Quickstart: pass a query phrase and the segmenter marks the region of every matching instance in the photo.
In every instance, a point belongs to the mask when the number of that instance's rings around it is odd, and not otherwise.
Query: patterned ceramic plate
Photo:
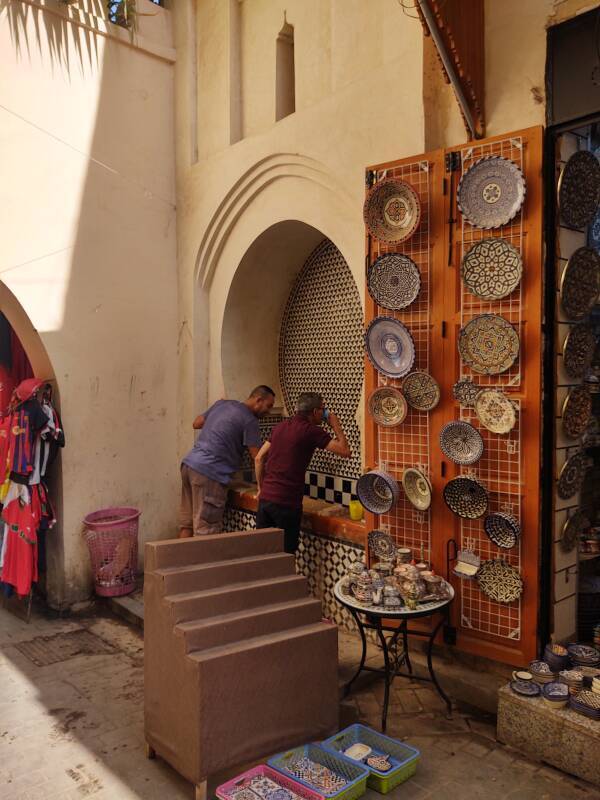
[[[517,359],[519,354],[519,337],[513,326],[501,316],[490,314],[485,314],[476,317],[469,321],[459,332],[458,347],[462,362],[476,372],[484,374],[499,374],[509,369]]]
[[[584,452],[578,452],[567,460],[564,464],[559,475],[557,486],[557,492],[561,499],[568,499],[574,496],[580,490],[584,480],[587,469],[587,461]]]
[[[483,389],[477,395],[474,406],[476,414],[481,424],[490,431],[497,434],[507,434],[513,429],[516,423],[516,411],[515,407],[509,398],[502,391],[495,389]]]
[[[496,512],[486,516],[484,523],[484,528],[485,532],[493,544],[504,549],[510,549],[517,544],[520,533],[520,526],[518,520],[512,515],[501,512]]]
[[[455,383],[452,390],[454,398],[459,401],[460,404],[466,407],[474,407],[476,398],[481,390],[479,385],[468,379],[464,379]]]
[[[576,700],[580,703],[589,706],[589,707],[597,710],[600,709],[600,695],[591,691],[585,690],[576,695]]]
[[[368,409],[370,414],[379,426],[392,427],[401,424],[404,420],[406,416],[408,408],[406,401],[399,389],[389,386],[375,389],[370,395],[368,401]]]
[[[382,514],[386,513],[395,505],[398,500],[399,494],[399,486],[395,479],[390,475],[382,471],[374,471],[363,474],[357,482],[357,492],[358,498],[364,507],[373,514]]]
[[[434,378],[425,372],[416,371],[408,375],[403,381],[402,388],[405,397],[409,405],[417,410],[425,411],[429,411],[436,407],[440,399],[440,388]]]
[[[380,373],[393,378],[401,378],[408,374],[412,368],[415,358],[415,346],[409,330],[400,322],[390,317],[381,316],[375,318],[370,324],[365,335],[365,345],[367,354],[371,362]]]
[[[431,505],[432,493],[432,488],[428,479],[422,472],[415,468],[408,468],[404,470],[402,481],[403,488],[410,503],[416,508],[421,511],[427,510]]]
[[[478,242],[470,248],[462,260],[461,273],[464,283],[470,292],[481,299],[492,301],[499,300],[511,294],[517,287],[521,280],[523,264],[519,251],[505,240],[498,238],[489,238]]]
[[[566,519],[563,528],[560,543],[561,549],[565,552],[571,552],[578,544],[580,534],[590,527],[590,522],[587,516],[582,511],[578,510]]]
[[[456,463],[463,465],[473,464],[481,458],[484,448],[483,440],[478,430],[468,422],[460,421],[453,421],[445,424],[440,433],[440,446],[445,455]]]
[[[418,195],[408,183],[395,179],[384,179],[373,186],[366,199],[363,210],[363,215],[366,226],[373,237],[379,241],[387,243],[398,243],[404,241],[414,234],[419,224],[421,215],[421,207]]]
[[[539,696],[541,690],[538,684],[533,681],[514,680],[510,682],[510,688],[517,694],[528,697],[534,697]]]
[[[476,519],[483,516],[486,512],[488,507],[488,496],[485,488],[478,480],[465,476],[460,476],[449,481],[444,488],[444,500],[451,511],[461,517],[469,519]]]
[[[569,644],[567,648],[568,652],[571,657],[575,657],[582,660],[593,662],[600,660],[600,651],[595,648],[588,645],[578,644]]]
[[[412,304],[419,294],[421,283],[420,273],[416,264],[407,256],[401,254],[389,253],[378,257],[369,268],[367,282],[368,290],[372,298],[379,306],[391,310],[400,310]]]
[[[596,339],[593,328],[588,324],[584,323],[580,323],[573,326],[570,330],[565,340],[563,347],[563,360],[564,368],[568,375],[573,378],[582,378],[589,370],[592,364],[596,343]]]
[[[554,674],[548,663],[542,660],[535,660],[529,663],[529,669],[531,673],[538,675],[545,675],[550,676]]]
[[[542,694],[548,699],[559,701],[568,699],[569,693],[569,687],[564,683],[553,681],[542,686]]]
[[[593,249],[586,247],[580,247],[571,255],[563,272],[560,284],[560,296],[563,309],[569,319],[578,320],[590,313],[600,296],[600,255]]]
[[[509,223],[521,209],[525,196],[525,180],[521,171],[512,161],[498,156],[487,156],[478,160],[464,173],[459,182],[457,200],[459,209],[465,218],[475,227],[486,229],[496,228]]]
[[[372,552],[380,559],[389,560],[394,558],[396,550],[393,540],[390,534],[379,530],[374,530],[368,533],[368,545]]]
[[[484,561],[481,566],[477,578],[480,587],[484,594],[497,602],[504,603],[510,603],[515,601],[521,596],[523,589],[523,581],[518,571],[504,561],[495,559]]]
[[[600,201],[600,165],[597,159],[591,152],[582,150],[575,153],[571,156],[562,171],[558,182],[558,201],[562,218],[566,224],[576,228],[582,228],[592,221]]]
[[[567,395],[563,404],[562,413],[562,423],[564,432],[566,436],[572,439],[579,438],[587,429],[590,421],[592,410],[592,397],[589,388],[584,385],[573,387]]]

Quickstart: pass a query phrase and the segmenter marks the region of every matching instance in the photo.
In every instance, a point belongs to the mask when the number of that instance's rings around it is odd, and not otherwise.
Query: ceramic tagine
[[[402,564],[395,567],[394,574],[398,589],[402,597],[406,600],[411,597],[416,602],[426,595],[426,583],[421,579],[421,574],[414,564]]]
[[[435,573],[433,570],[422,571],[420,576],[425,583],[427,596],[430,596],[441,599],[447,599],[449,595],[448,586],[443,578]]]

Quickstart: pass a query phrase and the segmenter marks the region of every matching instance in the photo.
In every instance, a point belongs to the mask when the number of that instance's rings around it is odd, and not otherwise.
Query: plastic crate
[[[368,786],[380,793],[386,794],[415,774],[420,756],[419,750],[378,732],[361,724],[354,724],[336,734],[322,743],[322,747],[349,761],[353,760],[343,755],[344,751],[354,743],[362,743],[370,746],[376,754],[388,754],[393,767],[385,773],[372,768],[365,764],[365,768],[369,771]]]
[[[266,765],[260,765],[247,771],[233,779],[223,784],[216,789],[216,796],[222,800],[229,800],[232,794],[240,789],[243,784],[255,777],[265,777],[270,779],[283,788],[306,800],[320,800],[320,795],[304,786],[295,780],[272,768]]]
[[[335,753],[314,744],[308,744],[279,754],[268,760],[268,765],[285,776],[311,790],[324,800],[358,800],[366,791],[369,773],[365,766],[346,758],[341,757]],[[348,782],[344,789],[328,794],[319,788],[299,779],[290,772],[288,767],[303,756],[326,767]]]

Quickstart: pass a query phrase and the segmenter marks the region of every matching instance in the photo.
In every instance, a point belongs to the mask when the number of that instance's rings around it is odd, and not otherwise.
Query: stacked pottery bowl
[[[555,672],[553,672],[550,666],[544,661],[535,660],[531,662],[529,666],[529,671],[532,675],[534,681],[540,685],[543,685],[555,681],[557,676]]]
[[[569,652],[566,648],[559,644],[547,644],[544,653],[544,660],[550,667],[552,671],[557,673],[561,671],[569,668],[570,664]]]
[[[592,719],[600,720],[600,695],[590,691],[584,690],[578,694],[570,697],[569,702],[570,708]]]
[[[561,682],[552,681],[543,685],[541,689],[543,699],[546,704],[555,708],[560,708],[565,707],[569,699],[569,690],[568,686]]]
[[[583,674],[580,670],[574,669],[561,670],[559,674],[559,681],[567,685],[570,694],[575,695],[581,691],[583,687]]]
[[[594,668],[600,666],[600,651],[594,647],[573,643],[567,646],[568,654],[569,655],[573,666],[581,666]]]
[[[600,677],[597,676],[592,678],[592,683],[591,688],[592,692],[593,692],[600,695]]]

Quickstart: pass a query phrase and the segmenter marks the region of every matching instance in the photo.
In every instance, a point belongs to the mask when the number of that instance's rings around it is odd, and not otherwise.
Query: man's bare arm
[[[259,493],[261,488],[264,471],[264,467],[270,446],[270,442],[266,441],[255,455],[255,471]]]
[[[205,423],[205,417],[202,415],[198,415],[194,420],[193,425],[193,429],[195,430],[201,430]]]
[[[327,421],[333,430],[335,438],[331,440],[325,449],[327,451],[337,455],[343,458],[351,458],[351,451],[348,444],[347,439],[337,416],[331,411]]]

